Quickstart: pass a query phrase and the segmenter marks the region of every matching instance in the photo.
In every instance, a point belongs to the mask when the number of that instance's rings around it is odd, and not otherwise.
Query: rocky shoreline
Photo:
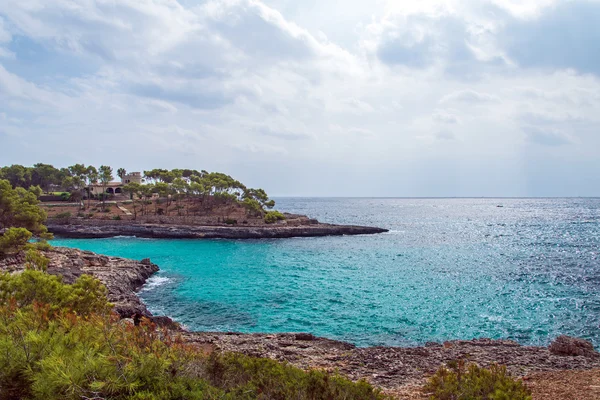
[[[151,314],[136,293],[145,283],[148,278],[158,271],[159,267],[148,259],[138,261],[116,257],[112,257],[96,254],[92,252],[68,248],[57,248],[41,252],[49,259],[47,273],[54,275],[61,275],[64,283],[72,283],[80,276],[84,274],[92,275],[99,279],[108,289],[108,300],[114,304],[114,310],[124,318],[136,315],[151,317]],[[25,266],[25,256],[23,252],[12,257],[0,259],[0,272],[13,272],[23,270]]]
[[[50,232],[59,237],[68,238],[106,238],[118,236],[134,236],[142,238],[197,239],[254,239],[331,236],[371,234],[384,233],[389,230],[380,228],[345,225],[336,225],[319,223],[307,225],[291,226],[284,225],[262,226],[200,226],[165,224],[139,224],[131,222],[126,224],[119,223],[91,224],[83,224],[75,222],[70,222],[65,224],[48,221],[47,225]]]
[[[136,294],[151,275],[160,269],[148,260],[137,261],[94,254],[90,252],[64,248],[55,248],[43,253],[50,259],[48,273],[62,275],[65,282],[72,282],[82,274],[90,274],[101,280],[107,287],[110,301],[115,304],[115,310],[124,318],[147,316],[159,325],[166,325],[178,330],[185,341],[201,348],[208,353],[217,351],[238,352],[254,356],[271,358],[303,368],[315,368],[338,372],[354,380],[365,379],[386,392],[399,398],[425,399],[419,389],[425,380],[443,364],[453,360],[464,359],[486,366],[495,363],[506,365],[513,375],[527,378],[531,374],[552,374],[558,371],[568,371],[572,374],[585,373],[600,376],[600,356],[587,341],[564,337],[547,347],[522,346],[513,341],[484,339],[452,341],[441,344],[432,342],[420,347],[380,347],[358,348],[349,343],[316,337],[308,333],[260,334],[193,332],[180,329],[168,317],[153,317]],[[21,254],[0,260],[0,271],[12,272],[24,269],[25,257]],[[547,381],[542,386],[547,389]]]

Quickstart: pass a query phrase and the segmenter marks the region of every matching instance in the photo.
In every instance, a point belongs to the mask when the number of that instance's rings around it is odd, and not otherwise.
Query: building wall
[[[136,183],[141,184],[142,178],[141,173],[139,172],[132,172],[122,177],[122,182],[123,184],[132,183]]]

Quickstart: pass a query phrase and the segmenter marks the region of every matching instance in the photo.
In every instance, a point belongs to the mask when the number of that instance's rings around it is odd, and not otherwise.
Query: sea
[[[373,235],[256,240],[162,240],[121,237],[106,239],[56,239],[53,244],[135,259],[149,258],[162,269],[141,289],[140,296],[155,315],[168,315],[191,330],[276,333],[281,332],[306,332],[363,346],[417,346],[427,342],[478,338],[511,339],[526,345],[545,345],[560,334],[586,338],[600,348],[600,198],[580,198],[492,199],[486,198],[278,198],[276,209],[304,214],[329,223],[375,226],[389,229],[389,233]]]

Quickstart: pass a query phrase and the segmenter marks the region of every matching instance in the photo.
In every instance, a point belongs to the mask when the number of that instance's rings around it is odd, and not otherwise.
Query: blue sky
[[[274,195],[339,196],[600,196],[600,1],[432,0],[419,1],[287,0],[118,0],[5,0],[0,3],[0,164],[47,162],[61,167],[75,163],[106,164],[132,171],[153,168],[191,168],[222,171]]]

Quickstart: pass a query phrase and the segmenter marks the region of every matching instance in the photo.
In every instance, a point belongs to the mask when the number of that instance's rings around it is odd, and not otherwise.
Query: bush
[[[60,195],[61,201],[69,201],[71,196],[70,193],[66,192],[62,192]]]
[[[113,216],[112,219],[115,220],[120,220],[122,219],[121,216],[117,215],[115,216]]]
[[[24,249],[26,245],[32,236],[31,232],[24,228],[8,228],[0,238],[0,254],[12,254],[17,253],[23,249]]]
[[[64,212],[56,214],[54,218],[59,219],[67,219],[71,218],[72,214],[69,212]]]
[[[110,313],[110,305],[106,299],[106,289],[94,278],[82,276],[72,285],[63,284],[60,278],[40,271],[26,270],[20,274],[0,274],[0,398],[57,400],[104,399],[172,400],[179,399],[293,399],[303,400],[332,399],[384,399],[381,394],[364,381],[354,383],[344,378],[319,371],[307,372],[272,360],[255,358],[238,354],[206,355],[196,348],[187,345],[167,330],[159,330],[145,318],[139,326],[120,323],[115,315]]]
[[[237,225],[237,220],[228,218],[229,219],[225,219],[225,224],[230,225]]]
[[[26,261],[25,265],[27,269],[42,271],[46,271],[50,260],[39,252],[36,248],[29,248],[26,253]]]
[[[468,364],[461,360],[448,363],[448,367],[441,367],[429,380],[423,391],[430,395],[430,400],[531,400],[531,393],[521,382],[509,376],[505,367],[494,364],[487,369],[481,368],[475,364]]]
[[[32,247],[32,248],[43,251],[47,251],[52,249],[52,246],[45,240],[41,240],[30,244]]]
[[[285,220],[285,216],[281,213],[278,211],[269,211],[265,214],[264,219],[265,223],[269,224],[274,223],[280,220]]]

